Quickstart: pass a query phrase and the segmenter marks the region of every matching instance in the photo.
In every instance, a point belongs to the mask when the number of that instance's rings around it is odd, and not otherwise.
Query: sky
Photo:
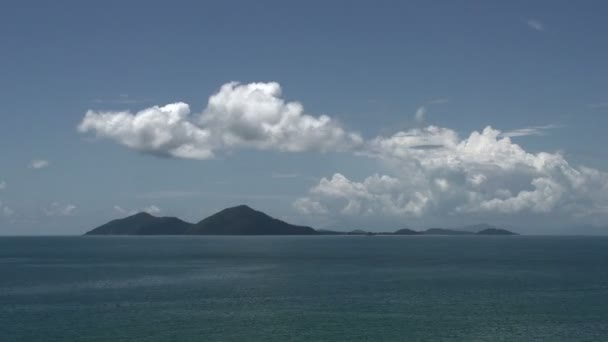
[[[484,222],[526,233],[583,232],[591,226],[608,227],[608,72],[608,4],[604,1],[245,1],[216,2],[188,1],[46,1],[8,1],[0,12],[0,235],[50,235],[81,234],[107,221],[141,211],[195,222],[225,207],[246,204],[289,222],[330,229],[383,231],[404,228],[453,227]]]

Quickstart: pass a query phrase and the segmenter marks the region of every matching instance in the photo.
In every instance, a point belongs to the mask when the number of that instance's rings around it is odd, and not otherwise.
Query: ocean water
[[[608,238],[589,237],[399,236],[198,237],[18,237],[0,238],[0,341],[113,341],[505,341],[608,341]]]

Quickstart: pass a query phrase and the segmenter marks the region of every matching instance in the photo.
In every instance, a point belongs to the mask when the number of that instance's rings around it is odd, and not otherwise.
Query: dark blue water
[[[608,238],[574,237],[463,237],[316,236],[312,237],[64,237],[0,238],[0,341],[8,341],[442,341],[608,341]]]

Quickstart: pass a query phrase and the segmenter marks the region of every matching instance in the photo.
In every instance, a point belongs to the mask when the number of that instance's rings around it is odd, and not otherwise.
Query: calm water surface
[[[307,341],[608,341],[608,238],[586,237],[463,237],[316,236],[312,237],[22,237],[0,238],[0,341]]]

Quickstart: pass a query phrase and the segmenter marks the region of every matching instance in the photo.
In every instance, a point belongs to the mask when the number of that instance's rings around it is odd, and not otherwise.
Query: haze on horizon
[[[454,227],[485,222],[522,233],[608,233],[608,93],[607,3],[594,1],[579,3],[563,1],[514,2],[478,1],[459,3],[431,1],[328,2],[285,3],[277,1],[217,3],[177,2],[169,4],[107,2],[92,4],[69,2],[60,7],[50,3],[8,1],[0,15],[0,63],[3,106],[0,110],[0,235],[29,235],[80,234],[109,220],[142,211],[161,216],[176,216],[192,222],[227,207],[244,203],[291,223],[340,230],[391,231],[402,228]]]

